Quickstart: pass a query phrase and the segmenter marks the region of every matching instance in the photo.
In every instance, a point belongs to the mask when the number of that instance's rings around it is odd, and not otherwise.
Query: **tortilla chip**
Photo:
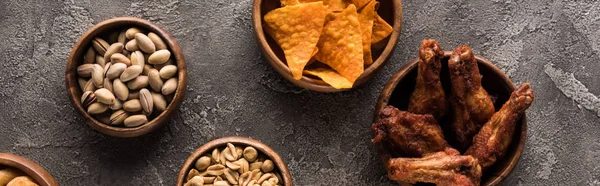
[[[323,0],[280,0],[281,4],[281,6],[291,6],[303,3],[308,3],[321,1]]]
[[[375,7],[376,1],[373,0],[360,11],[358,15],[358,19],[360,23],[362,38],[363,47],[363,51],[364,55],[363,56],[365,65],[369,65],[373,63],[373,61],[371,51],[371,42],[372,32],[375,16]]]
[[[344,10],[351,4],[350,1],[351,0],[324,0],[324,4],[327,5],[329,10],[337,12],[340,12]]]
[[[382,40],[386,38],[390,35],[393,30],[393,28],[382,18],[377,14],[376,13],[372,34],[371,43],[373,44],[377,43]]]
[[[331,67],[348,80],[353,83],[364,71],[364,66],[363,51],[362,38],[360,30],[360,25],[355,5],[351,5],[340,13],[330,13],[326,18],[326,22],[318,44],[319,52],[314,56],[317,60]]]
[[[352,4],[354,4],[357,8],[358,9],[364,8],[363,7],[371,2],[373,2],[376,0],[351,0]]]
[[[322,80],[336,89],[343,89],[352,88],[353,84],[353,83],[349,81],[338,73],[331,69],[325,68],[318,68],[314,69],[308,69],[304,70],[304,73],[318,77],[322,79]]]
[[[317,46],[328,10],[321,1],[312,3],[300,4],[293,6],[287,6],[273,10],[264,16],[265,23],[269,27],[267,31],[279,45],[282,49],[285,55],[288,66],[294,78],[298,80],[302,78],[302,72],[305,66],[312,57]]]

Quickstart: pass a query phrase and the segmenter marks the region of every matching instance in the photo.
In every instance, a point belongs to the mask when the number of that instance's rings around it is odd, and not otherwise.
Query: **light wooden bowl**
[[[162,126],[171,118],[181,105],[185,96],[187,84],[187,70],[183,52],[173,37],[172,37],[163,29],[157,25],[147,20],[134,17],[117,17],[100,22],[91,28],[84,34],[81,37],[74,46],[68,59],[66,69],[65,76],[67,92],[74,106],[84,117],[89,125],[96,130],[107,135],[118,137],[134,137],[146,134]],[[147,123],[137,127],[132,128],[118,127],[108,125],[100,122],[88,114],[80,101],[82,92],[78,84],[76,68],[81,64],[86,51],[91,44],[92,38],[104,36],[107,32],[126,28],[134,26],[144,30],[153,32],[160,36],[167,45],[171,52],[177,65],[178,71],[177,77],[179,82],[174,97],[165,110],[155,118]]]
[[[399,71],[388,81],[379,97],[376,107],[375,115],[374,119],[377,119],[377,115],[382,111],[385,106],[390,105],[394,106],[401,110],[407,110],[409,98],[414,90],[417,75],[418,59],[414,59]],[[516,125],[512,140],[504,156],[484,172],[481,181],[481,185],[492,186],[500,184],[504,178],[506,178],[517,164],[523,152],[526,141],[527,129],[526,117],[524,114]],[[514,84],[504,72],[487,60],[478,56],[475,56],[477,60],[479,69],[482,76],[482,85],[487,92],[492,96],[496,96],[497,98],[494,104],[497,111],[508,99],[515,88]],[[445,91],[449,93],[449,86],[450,86],[447,62],[452,52],[446,51],[442,60],[442,68],[440,76]],[[383,163],[387,165],[388,160],[393,157],[390,151],[381,145],[377,145],[380,153]],[[411,185],[404,183],[399,183],[402,185]]]
[[[33,179],[35,182],[41,186],[58,186],[57,181],[45,170],[37,164],[23,157],[17,155],[5,153],[0,153],[0,169],[10,167],[17,169],[23,172]]]
[[[304,76],[299,80],[294,80],[285,60],[285,56],[282,50],[272,38],[267,35],[263,28],[264,21],[263,20],[264,15],[270,11],[280,7],[280,0],[254,0],[253,7],[253,23],[256,40],[264,55],[268,63],[287,80],[299,86],[313,91],[322,92],[337,92],[349,89],[335,89],[320,79]],[[401,0],[391,0],[389,1],[380,1],[378,12],[381,17],[393,26],[393,31],[389,37],[380,42],[385,45],[381,47],[372,47],[373,57],[374,61],[355,82],[353,87],[357,87],[369,79],[388,61],[396,47],[401,30],[402,18],[402,7]]]
[[[282,185],[286,186],[290,186],[294,185],[293,183],[291,174],[287,166],[279,155],[272,149],[265,144],[259,141],[253,139],[242,137],[233,136],[229,137],[225,137],[213,140],[205,144],[200,147],[190,155],[183,165],[179,173],[177,180],[177,186],[183,186],[187,180],[185,179],[189,171],[194,167],[195,161],[205,154],[210,154],[212,150],[216,148],[225,147],[229,143],[236,145],[250,146],[255,148],[259,152],[265,155],[272,160],[275,166],[279,171],[282,178]]]

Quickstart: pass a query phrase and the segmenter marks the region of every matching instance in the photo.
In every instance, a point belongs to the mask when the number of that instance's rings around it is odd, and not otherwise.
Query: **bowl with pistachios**
[[[6,153],[0,153],[0,186],[58,186],[57,181],[45,170],[40,166],[32,161],[20,156],[12,154]]]
[[[241,186],[293,186],[291,174],[286,165],[278,154],[272,149],[263,143],[249,138],[232,136],[220,138],[209,142],[203,145],[199,148],[186,160],[181,169],[177,181],[177,186],[201,186],[205,185],[220,186],[232,186],[236,185]]]
[[[75,108],[84,116],[90,126],[100,132],[109,135],[119,137],[134,137],[146,134],[164,125],[178,109],[183,101],[187,84],[187,76],[186,65],[182,51],[174,39],[166,31],[150,21],[133,17],[117,17],[100,22],[88,30],[78,41],[74,46],[68,60],[65,74],[67,91]]]

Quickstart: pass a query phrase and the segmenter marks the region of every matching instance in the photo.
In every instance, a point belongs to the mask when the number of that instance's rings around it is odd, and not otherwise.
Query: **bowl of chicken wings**
[[[438,185],[496,185],[509,175],[518,162],[524,148],[527,129],[525,111],[532,104],[534,97],[533,90],[528,82],[516,87],[510,79],[497,67],[487,60],[475,55],[467,45],[460,46],[453,51],[444,51],[435,40],[424,40],[419,49],[417,58],[405,66],[388,81],[379,98],[372,128],[374,135],[372,141],[378,148],[389,178],[403,185],[431,183]]]

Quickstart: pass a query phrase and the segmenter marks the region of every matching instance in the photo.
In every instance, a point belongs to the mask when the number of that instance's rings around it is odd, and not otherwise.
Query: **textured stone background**
[[[56,177],[60,185],[174,185],[181,164],[194,149],[214,138],[233,135],[253,137],[267,143],[282,155],[292,172],[296,185],[393,185],[387,178],[375,150],[370,143],[370,125],[376,100],[387,79],[415,56],[420,41],[425,38],[435,38],[448,50],[466,42],[480,55],[491,60],[503,69],[516,83],[531,82],[536,91],[536,100],[528,112],[529,126],[527,145],[520,163],[504,185],[600,185],[600,71],[600,1],[496,0],[404,0],[404,22],[398,48],[384,69],[364,85],[348,92],[328,94],[310,92],[294,86],[282,78],[265,62],[254,40],[251,22],[251,0],[215,0],[197,1],[175,0],[150,1],[76,0],[37,0],[31,1],[1,0],[0,7],[0,151],[18,154],[38,162]],[[167,126],[149,135],[133,139],[119,139],[100,134],[87,126],[68,100],[64,85],[64,68],[72,45],[92,25],[108,18],[125,15],[141,17],[160,24],[174,36],[183,49],[187,60],[190,80],[186,98],[178,113]]]

